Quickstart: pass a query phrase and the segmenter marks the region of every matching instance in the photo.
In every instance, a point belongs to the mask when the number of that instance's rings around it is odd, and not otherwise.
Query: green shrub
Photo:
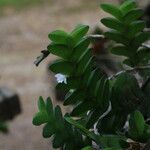
[[[104,25],[110,29],[102,35],[87,35],[90,26],[85,25],[79,25],[70,33],[60,30],[53,31],[48,35],[51,42],[48,46],[46,51],[42,51],[42,55],[35,62],[37,65],[50,54],[53,54],[60,57],[60,58],[52,63],[49,68],[53,72],[59,76],[63,76],[65,80],[61,77],[60,82],[56,87],[62,90],[68,91],[64,101],[64,105],[73,105],[73,110],[67,114],[63,115],[59,106],[54,107],[50,98],[45,101],[40,96],[38,103],[39,112],[33,117],[33,124],[37,126],[44,124],[43,131],[43,136],[46,138],[53,137],[53,148],[61,148],[64,150],[90,150],[94,149],[115,150],[122,150],[132,146],[132,143],[139,143],[139,145],[147,143],[150,138],[150,126],[147,121],[150,116],[150,98],[148,92],[149,88],[150,68],[149,64],[150,60],[150,47],[144,43],[150,38],[150,33],[144,31],[145,26],[145,22],[139,19],[143,14],[142,10],[138,8],[133,0],[128,0],[120,6],[115,6],[111,4],[102,4],[101,7],[105,12],[109,13],[112,17],[103,18],[101,21]],[[105,37],[116,42],[115,43],[110,52],[116,55],[123,56],[124,59],[122,63],[126,66],[126,69],[110,77],[105,73],[96,65],[92,50],[89,46],[92,40],[96,38],[102,38]],[[142,83],[139,79],[139,75],[142,80]]]

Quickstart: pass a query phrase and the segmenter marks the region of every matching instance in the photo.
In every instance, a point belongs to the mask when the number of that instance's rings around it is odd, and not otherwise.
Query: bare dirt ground
[[[6,12],[7,15],[0,17],[0,86],[5,86],[9,87],[13,89],[20,95],[22,107],[22,114],[20,115],[11,122],[9,122],[9,126],[10,132],[8,135],[4,135],[0,134],[0,150],[49,150],[51,149],[49,140],[43,139],[41,133],[42,131],[40,127],[38,128],[32,125],[32,118],[34,114],[37,110],[37,100],[39,95],[43,95],[45,98],[50,95],[54,98],[53,93],[53,82],[51,81],[53,77],[47,77],[46,70],[46,66],[47,62],[51,61],[55,58],[51,55],[47,60],[37,68],[32,64],[37,55],[39,55],[40,51],[46,47],[49,42],[47,35],[52,30],[59,28],[63,28],[69,31],[77,24],[80,23],[89,24],[92,28],[99,23],[100,17],[104,15],[102,11],[100,11],[99,6],[99,0],[84,2],[76,1],[72,0],[62,1],[57,0],[55,3],[49,6],[36,7],[32,9],[27,9],[22,12],[11,14],[9,8]]]

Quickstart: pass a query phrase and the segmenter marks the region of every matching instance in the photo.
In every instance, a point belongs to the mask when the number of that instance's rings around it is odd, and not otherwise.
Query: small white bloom
[[[63,83],[67,84],[67,80],[66,76],[60,73],[56,74],[55,76],[58,83],[62,83],[65,82]]]

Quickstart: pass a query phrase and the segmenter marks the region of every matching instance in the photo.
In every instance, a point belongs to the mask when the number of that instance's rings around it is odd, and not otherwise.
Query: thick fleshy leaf
[[[58,148],[62,146],[63,146],[64,142],[64,139],[63,139],[61,134],[55,134],[55,135],[52,142],[53,148]]]
[[[110,39],[119,43],[126,44],[124,45],[128,45],[129,42],[127,38],[122,34],[116,31],[112,30],[112,31],[105,32],[105,36]]]
[[[65,98],[64,105],[67,105],[74,104],[80,101],[83,101],[86,96],[85,91],[77,90],[71,93],[68,93]]]
[[[43,136],[44,138],[48,138],[52,136],[55,132],[55,129],[51,123],[48,123],[44,126],[43,131]]]
[[[39,111],[44,111],[46,108],[46,106],[42,96],[40,96],[38,102],[38,107]]]
[[[106,12],[110,14],[118,19],[120,19],[121,20],[123,15],[122,14],[121,10],[116,6],[115,6],[111,4],[101,4],[101,8]]]
[[[139,140],[144,131],[145,125],[144,117],[142,115],[139,111],[136,111],[130,115],[129,123],[129,127],[130,127],[129,133],[131,137],[136,139],[137,140],[138,138]]]
[[[143,11],[141,9],[135,8],[137,9],[133,9],[127,13],[124,17],[124,22],[128,24],[133,22],[134,21],[138,19],[142,16],[143,16]]]
[[[135,0],[126,0],[120,7],[120,8],[124,15],[126,14],[131,10],[137,7]]]
[[[100,136],[100,140],[102,144],[103,148],[108,148],[109,147],[117,149],[115,150],[120,149],[127,149],[129,146],[129,144],[123,139],[117,135],[102,135],[104,136]]]
[[[111,53],[115,54],[116,55],[124,56],[129,57],[131,56],[131,51],[128,50],[127,47],[126,47],[122,45],[117,45],[119,46],[116,46],[111,49]]]
[[[138,21],[140,20],[136,21],[135,21],[130,24],[129,30],[130,32],[128,34],[129,37],[132,38],[138,33],[143,31],[145,27],[146,26],[144,21]]]
[[[87,68],[87,66],[91,60],[92,58],[92,50],[91,49],[87,49],[84,54],[80,57],[77,67],[76,75],[77,74],[78,75],[84,73],[84,72]]]
[[[94,140],[97,144],[100,144],[100,141],[98,136],[92,132],[91,132],[87,129],[81,124],[74,120],[70,117],[65,117],[65,120],[71,124],[72,125],[81,130],[85,136],[87,136]]]
[[[81,149],[82,150],[92,150],[94,149],[90,146],[88,146]]]
[[[73,55],[71,59],[74,61],[78,61],[81,55],[83,55],[83,54],[87,49],[90,43],[89,39],[84,39],[80,41],[73,50],[73,52],[74,50]]]
[[[68,34],[65,32],[61,30],[57,30],[52,32],[49,34],[49,39],[56,43],[61,44],[66,44],[67,42]]]
[[[32,123],[37,126],[38,126],[47,122],[48,120],[48,115],[46,111],[41,111],[37,113],[36,113],[34,117],[33,116],[33,120]]]
[[[57,60],[53,62],[49,67],[50,70],[55,73],[60,73],[66,75],[71,75],[73,73],[74,69],[73,64],[67,61],[63,60]]]
[[[77,105],[76,105],[71,113],[72,116],[79,116],[91,109],[93,108],[94,104],[95,103],[91,101],[93,100],[88,101],[90,100],[86,100],[82,102],[81,102]]]
[[[68,47],[64,45],[51,43],[48,47],[49,52],[64,59],[69,59],[70,53],[71,55],[72,50],[68,48]]]
[[[150,33],[148,32],[140,32],[140,33],[136,35],[134,40],[132,44],[135,48],[137,48],[143,43],[150,39]]]
[[[101,22],[107,27],[121,32],[125,31],[126,28],[123,23],[116,19],[114,18],[109,17],[101,19]]]
[[[70,35],[71,35],[76,43],[77,43],[85,36],[89,29],[89,26],[80,24],[81,25],[77,25],[73,31],[72,31]]]

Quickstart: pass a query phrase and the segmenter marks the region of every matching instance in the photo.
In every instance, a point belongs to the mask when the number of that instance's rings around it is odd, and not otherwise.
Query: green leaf
[[[95,109],[89,113],[86,126],[87,128],[91,128],[96,122],[104,112],[99,108],[97,108]]]
[[[135,8],[137,9],[133,9],[127,13],[124,17],[124,22],[127,24],[129,24],[138,19],[142,16],[143,16],[143,11],[141,9]]]
[[[56,128],[59,129],[63,130],[64,128],[64,122],[61,110],[60,106],[56,106],[55,109],[55,119],[57,123]]]
[[[136,140],[140,138],[144,131],[145,125],[144,117],[143,116],[139,111],[136,111],[130,115],[129,123],[129,127],[130,127],[129,133],[131,137],[136,139]]]
[[[125,59],[123,62],[123,64],[126,64],[127,66],[134,67],[134,63],[129,59]]]
[[[39,111],[44,111],[46,108],[46,106],[42,96],[40,96],[38,102],[38,107]]]
[[[150,33],[146,32],[142,32],[136,35],[134,40],[132,44],[135,48],[138,48],[140,46],[142,46],[140,45],[150,39]]]
[[[74,104],[80,101],[83,101],[86,96],[85,91],[79,90],[77,90],[71,93],[70,92],[67,94],[65,98],[64,105],[67,105]]]
[[[143,94],[140,88],[136,78],[132,75],[127,73],[120,73],[116,78],[113,84],[111,95],[111,99],[112,109],[116,110],[117,108],[117,111],[121,111],[125,110],[125,111],[127,114],[132,112],[136,110],[139,105],[143,102]],[[121,110],[118,110],[119,109]]]
[[[67,46],[59,44],[51,43],[48,47],[49,52],[64,59],[69,59],[69,57],[72,51],[71,52],[71,48],[70,50]]]
[[[94,149],[90,146],[87,146],[81,149],[82,150],[92,150]]]
[[[138,50],[137,54],[140,62],[140,64],[144,65],[148,65],[147,64],[150,60],[150,49],[144,48],[140,48],[142,49]]]
[[[140,141],[144,143],[148,141],[150,138],[150,125],[149,125],[145,123],[145,126],[143,134],[140,140]]]
[[[115,150],[119,149],[123,149],[121,148],[125,149],[126,147],[126,150],[129,146],[129,144],[123,139],[117,135],[104,135],[100,137],[100,141],[101,141],[103,147],[105,148],[112,147],[110,148],[115,148]]]
[[[96,127],[97,127],[98,131],[102,134],[116,134],[116,132],[121,131],[123,128],[125,124],[127,117],[128,116],[124,114],[119,112],[118,110],[116,113],[113,113],[112,111],[110,112],[104,117],[100,119],[99,120]]]
[[[97,144],[100,144],[100,141],[98,136],[92,132],[91,132],[82,125],[76,121],[74,120],[70,117],[65,117],[65,120],[71,124],[72,125],[81,130],[84,134],[84,135],[89,137],[94,140]]]
[[[49,96],[46,101],[46,110],[49,116],[52,117],[53,115],[53,106],[52,101]]]
[[[91,62],[92,58],[92,50],[91,49],[87,49],[83,55],[79,58],[79,62],[78,62],[76,74],[79,75],[80,75],[86,71],[84,70],[86,70],[89,63]]]
[[[88,47],[90,43],[89,39],[84,39],[80,41],[73,50],[73,52],[74,50],[73,55],[71,59],[74,61],[78,61],[81,55],[83,55],[83,54],[86,50]]]
[[[129,30],[130,32],[129,31],[128,36],[132,38],[133,37],[138,33],[143,31],[146,25],[144,21],[138,21],[140,20],[136,21],[135,21],[130,24]]]
[[[128,50],[127,47],[122,45],[117,45],[119,46],[116,46],[111,49],[111,53],[117,55],[121,56],[130,57],[132,55],[131,51]]]
[[[33,120],[32,123],[37,126],[38,126],[47,122],[48,122],[48,115],[46,111],[41,111],[37,113],[36,113],[34,117],[33,116]]]
[[[44,138],[48,138],[52,136],[55,132],[55,129],[54,129],[52,124],[50,123],[48,123],[44,126],[43,131],[43,136]]]
[[[90,88],[89,90],[91,94],[94,94],[96,87],[96,85],[99,79],[104,75],[100,69],[98,68],[96,69],[91,72],[86,84],[88,88],[89,86]]]
[[[53,62],[49,67],[50,70],[55,73],[60,73],[66,75],[71,75],[73,73],[74,69],[73,64],[67,61],[63,60],[57,60]]]
[[[55,134],[53,140],[52,145],[53,143],[53,148],[58,148],[62,146],[63,146],[64,142],[64,139],[63,139],[61,134],[59,133],[60,134]]]
[[[122,13],[120,9],[118,7],[111,4],[101,4],[101,8],[106,12],[110,14],[120,20],[122,19]]]
[[[78,116],[84,113],[93,108],[94,104],[94,103],[91,99],[91,101],[84,100],[86,101],[81,102],[77,105],[76,105],[71,113],[71,116]]]
[[[68,34],[65,32],[61,30],[57,30],[52,32],[51,32],[48,37],[50,37],[48,38],[54,42],[54,43],[61,44],[66,44],[67,42]]]
[[[73,31],[72,31],[70,35],[71,35],[76,43],[77,43],[85,36],[89,29],[89,26],[80,24],[81,25],[77,25]]]
[[[108,108],[109,104],[109,81],[106,79],[102,78],[98,81],[97,88],[97,94],[96,98],[97,96],[97,101],[99,105],[101,108],[102,109],[104,110]]]
[[[125,45],[128,45],[129,41],[124,35],[116,31],[112,30],[112,31],[105,32],[105,34],[104,35],[108,38],[119,43],[121,43]]]
[[[135,0],[127,0],[120,6],[120,10],[123,12],[124,16],[126,14],[131,10],[137,7]]]
[[[123,23],[116,19],[114,18],[109,17],[101,19],[101,22],[107,27],[121,32],[125,31],[126,28],[125,27]]]

